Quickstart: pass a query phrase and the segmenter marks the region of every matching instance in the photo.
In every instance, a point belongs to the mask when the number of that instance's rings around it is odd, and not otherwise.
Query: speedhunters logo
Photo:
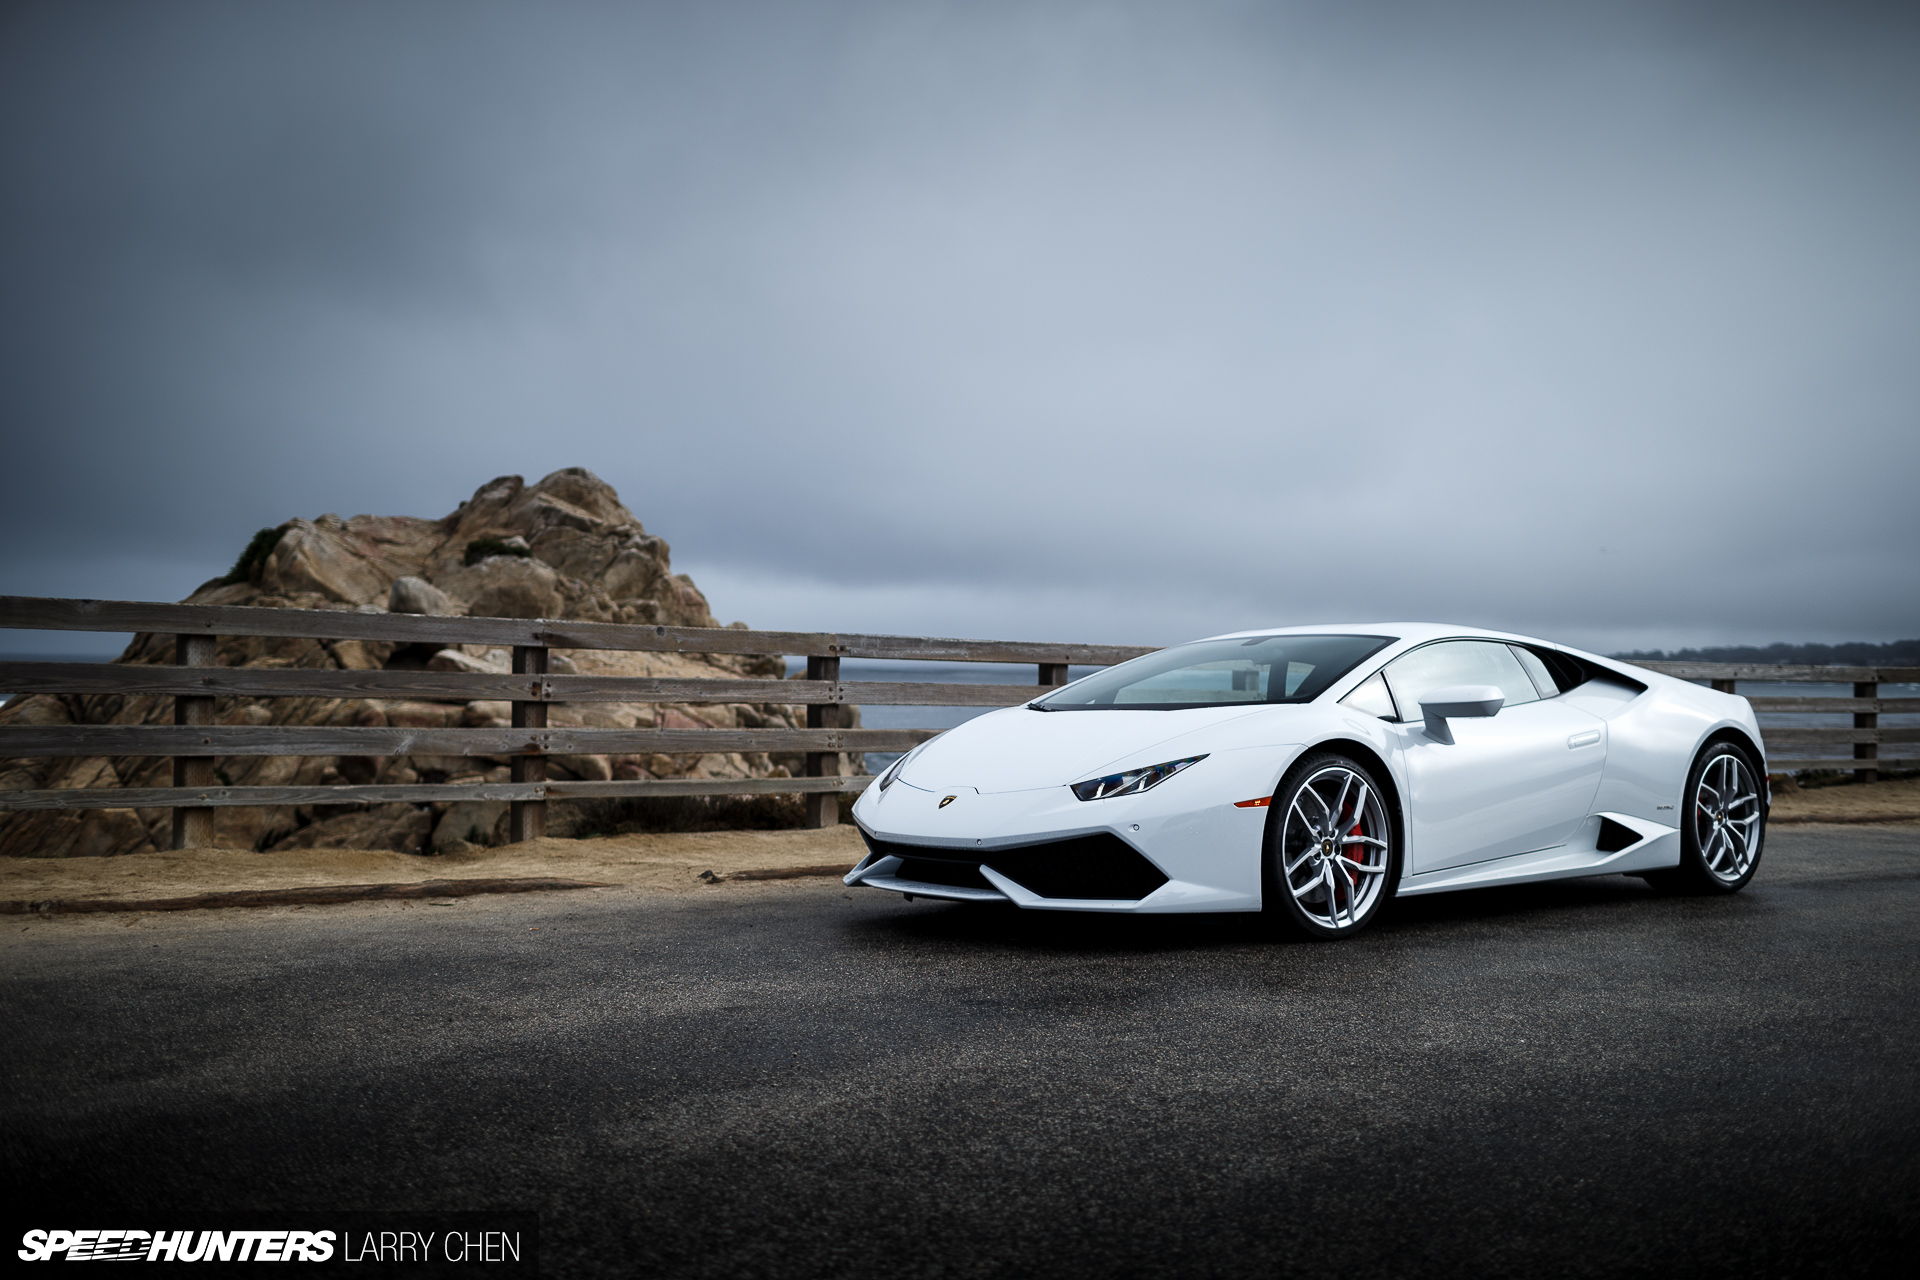
[[[62,1258],[66,1261],[196,1261],[324,1262],[333,1258],[335,1231],[247,1230],[224,1232],[183,1230],[150,1232],[143,1230],[88,1229],[71,1231],[34,1229],[26,1232],[17,1256],[24,1261],[33,1262]]]
[[[150,1224],[150,1228],[28,1228],[20,1233],[16,1255],[22,1262],[105,1261],[256,1267],[290,1264],[323,1274],[342,1269],[359,1274],[443,1275],[481,1265],[489,1274],[536,1275],[537,1215],[453,1213],[439,1215],[367,1214],[291,1216],[305,1221],[181,1226],[176,1223]]]

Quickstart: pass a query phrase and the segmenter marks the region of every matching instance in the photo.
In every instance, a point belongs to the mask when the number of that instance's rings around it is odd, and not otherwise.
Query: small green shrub
[[[255,571],[261,566],[276,547],[287,526],[283,525],[275,528],[263,528],[254,535],[232,568],[222,580],[226,585],[250,581]]]
[[[464,552],[464,564],[468,566],[474,565],[491,556],[504,555],[520,557],[530,557],[530,550],[523,545],[517,545],[498,538],[481,538],[469,542]]]

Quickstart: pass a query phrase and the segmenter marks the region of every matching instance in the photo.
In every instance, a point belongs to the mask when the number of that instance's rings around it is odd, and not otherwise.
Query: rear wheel
[[[1744,747],[1725,741],[1713,744],[1701,753],[1690,770],[1685,791],[1686,807],[1682,821],[1682,850],[1680,867],[1647,878],[1656,886],[1683,892],[1718,894],[1737,892],[1749,882],[1756,871],[1762,851],[1766,812],[1758,766]]]
[[[1337,938],[1357,933],[1371,921],[1392,891],[1398,869],[1393,827],[1381,787],[1369,768],[1339,754],[1316,751],[1291,768],[1274,794],[1265,838],[1266,910],[1313,938]]]

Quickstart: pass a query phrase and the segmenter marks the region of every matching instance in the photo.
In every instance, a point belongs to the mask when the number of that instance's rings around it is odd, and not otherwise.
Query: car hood
[[[1021,705],[976,718],[925,744],[903,768],[899,780],[921,789],[970,788],[983,793],[1030,790],[1065,785],[1091,778],[1147,749],[1248,716],[1279,711],[1279,706],[1255,705],[1164,711],[1113,710],[1038,712]]]

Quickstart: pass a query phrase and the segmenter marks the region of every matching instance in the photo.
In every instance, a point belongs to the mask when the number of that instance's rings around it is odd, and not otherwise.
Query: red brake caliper
[[[1343,844],[1338,851],[1341,870],[1348,884],[1349,902],[1353,901],[1357,891],[1358,876],[1354,870],[1345,864],[1348,846]],[[1350,837],[1363,835],[1362,824],[1359,813],[1352,811],[1353,825],[1347,833]]]

